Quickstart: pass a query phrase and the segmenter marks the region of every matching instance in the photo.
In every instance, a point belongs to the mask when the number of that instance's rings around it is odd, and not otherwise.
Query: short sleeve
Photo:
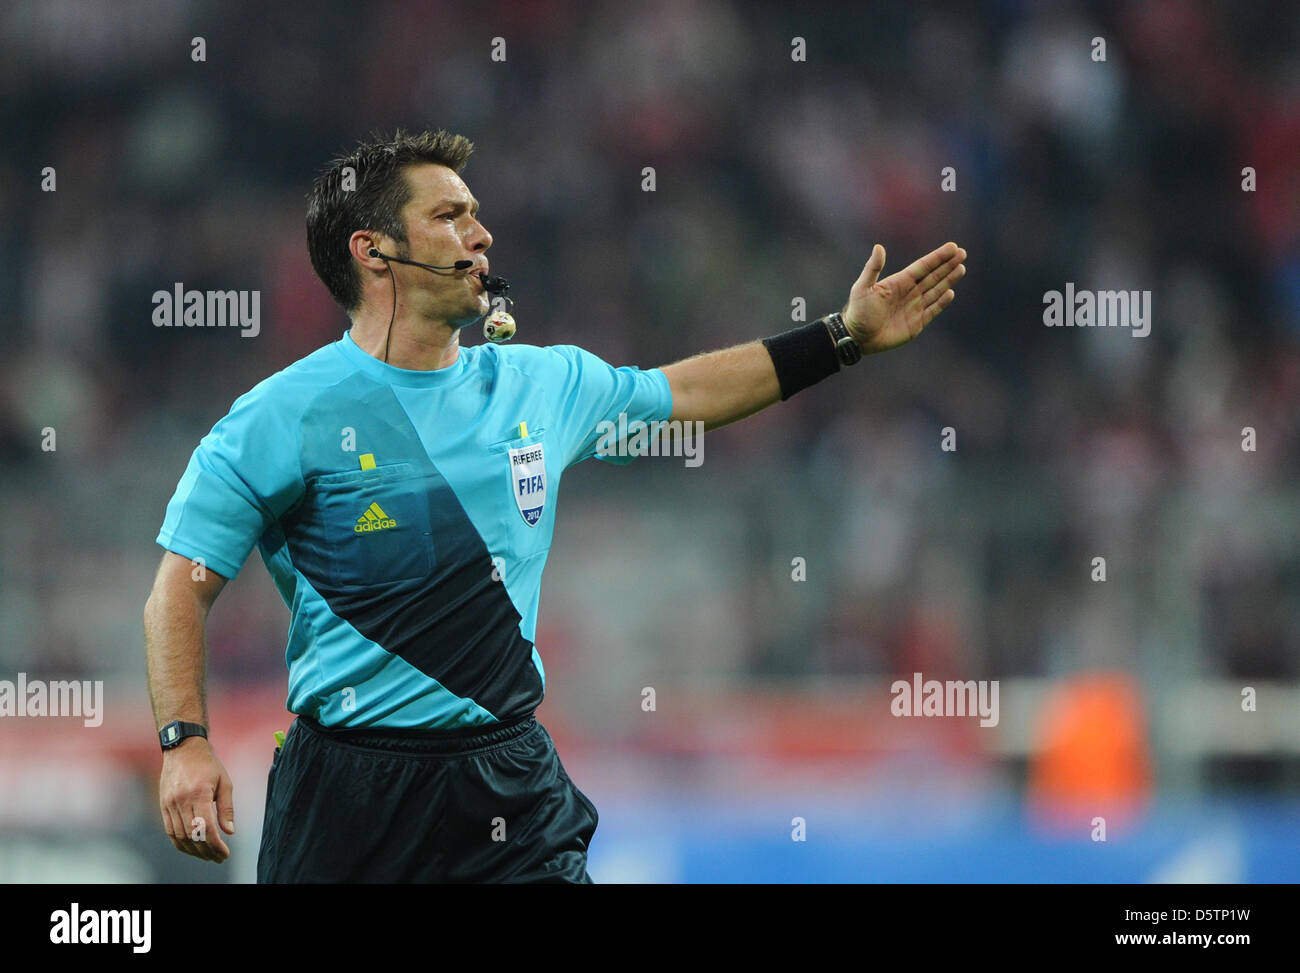
[[[265,529],[297,503],[305,490],[301,472],[300,409],[279,405],[262,384],[237,400],[229,411],[198,444],[169,504],[156,542],[166,549],[189,559],[202,558],[205,565],[230,580],[235,577]]]
[[[614,367],[595,355],[575,345],[558,345],[547,348],[565,363],[559,412],[564,441],[570,445],[566,467],[592,457],[620,465],[629,463],[637,457],[596,449],[602,442],[609,443],[613,433],[632,424],[670,419],[672,409],[672,397],[668,379],[661,369],[643,369],[633,366]]]

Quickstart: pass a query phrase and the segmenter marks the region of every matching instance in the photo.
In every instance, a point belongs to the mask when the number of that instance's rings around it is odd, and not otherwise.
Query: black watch
[[[821,319],[829,331],[836,348],[837,354],[842,367],[856,364],[863,356],[863,352],[849,332],[840,312],[834,312]]]
[[[207,739],[207,729],[200,724],[181,721],[174,721],[165,725],[159,732],[159,739],[163,751],[173,749],[187,738],[194,736],[200,736]]]

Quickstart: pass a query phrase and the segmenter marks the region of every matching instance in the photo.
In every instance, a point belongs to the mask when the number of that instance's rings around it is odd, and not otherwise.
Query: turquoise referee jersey
[[[286,656],[289,673],[288,709],[330,726],[453,728],[513,720],[532,711],[542,700],[546,674],[534,643],[542,573],[551,543],[561,474],[571,465],[596,455],[602,422],[668,420],[673,406],[669,382],[661,370],[611,366],[578,346],[482,345],[460,349],[456,364],[436,371],[407,371],[382,362],[360,349],[348,334],[265,380],[239,399],[196,448],[170,502],[157,541],[166,549],[233,579],[256,544],[291,615]],[[622,464],[632,457],[598,456]]]

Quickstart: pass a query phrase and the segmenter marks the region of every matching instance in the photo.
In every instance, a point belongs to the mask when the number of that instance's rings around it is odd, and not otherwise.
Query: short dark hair
[[[390,236],[401,245],[396,256],[406,256],[407,233],[400,214],[413,192],[403,172],[409,166],[425,163],[441,164],[460,174],[474,150],[473,143],[463,136],[442,130],[409,134],[398,128],[391,139],[372,133],[370,142],[360,142],[354,151],[333,160],[317,177],[308,196],[307,241],[312,266],[337,302],[349,313],[360,307],[362,294],[361,279],[347,244],[354,231],[365,230]],[[345,171],[350,169],[354,188],[344,189]]]

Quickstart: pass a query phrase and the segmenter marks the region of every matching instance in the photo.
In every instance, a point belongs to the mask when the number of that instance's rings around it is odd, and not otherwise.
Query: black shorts
[[[269,774],[265,816],[257,868],[257,883],[343,883],[494,882],[589,883],[586,852],[599,820],[595,808],[568,778],[547,730],[533,717],[487,730],[441,732],[327,728],[301,715],[291,726],[282,748],[277,748]]]

